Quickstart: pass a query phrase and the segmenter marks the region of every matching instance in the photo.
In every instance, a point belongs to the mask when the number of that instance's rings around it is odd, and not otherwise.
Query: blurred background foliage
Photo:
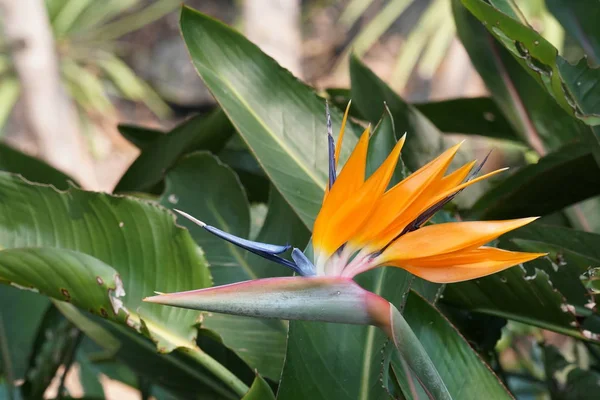
[[[480,158],[494,149],[486,168],[510,165],[516,172],[463,194],[446,216],[487,219],[542,215],[541,227],[522,230],[502,240],[505,247],[550,252],[550,257],[480,281],[447,286],[437,305],[517,399],[597,399],[600,370],[599,326],[595,298],[600,291],[598,282],[600,218],[600,180],[597,124],[588,121],[598,114],[597,70],[568,66],[585,57],[591,68],[600,64],[600,2],[593,0],[490,0],[486,2],[532,30],[487,30],[499,16],[487,11],[475,16],[464,5],[478,5],[477,0],[406,0],[290,1],[290,9],[262,8],[263,13],[279,15],[280,23],[270,26],[254,16],[252,9],[269,1],[187,1],[183,2],[242,30],[265,51],[341,109],[353,98],[353,117],[360,122],[378,123],[385,99],[397,128],[426,139],[410,148],[444,147],[448,140],[469,137],[468,152]],[[203,186],[191,187],[198,165],[229,183],[228,204],[225,219],[242,236],[263,238],[279,217],[294,221],[289,231],[272,233],[306,242],[308,233],[292,203],[274,188],[243,133],[214,100],[195,71],[178,30],[178,0],[46,0],[45,5],[51,27],[63,83],[77,108],[82,135],[88,132],[85,151],[93,155],[95,190],[125,194],[171,207],[196,199],[203,188],[211,188],[213,201],[223,195],[211,180],[200,180]],[[231,392],[215,390],[215,378],[180,354],[158,355],[152,343],[124,329],[61,303],[4,285],[0,289],[0,349],[2,353],[0,398],[71,398],[140,398],[235,398]],[[250,386],[255,368],[275,387],[283,362],[285,342],[280,326],[259,326],[235,319],[206,316],[196,343]],[[0,146],[0,169],[67,190],[70,171],[51,170],[33,157],[40,151],[28,133],[20,99],[20,82],[10,59],[15,43],[0,41],[0,127],[6,144]],[[221,283],[245,279],[245,274],[229,276],[225,267],[240,255],[224,249],[206,254],[214,279]],[[238,322],[241,328],[268,333],[275,338],[268,354],[258,357],[235,332]],[[575,95],[563,100],[548,82],[556,78]],[[555,49],[561,57],[531,58],[536,46]],[[427,158],[426,150],[403,158],[411,170]],[[209,245],[192,227],[192,236],[199,245]],[[591,84],[586,93],[577,92],[582,80]],[[267,39],[252,30],[262,23]],[[521,40],[505,40],[508,34],[521,35]],[[552,69],[551,79],[542,73]]]

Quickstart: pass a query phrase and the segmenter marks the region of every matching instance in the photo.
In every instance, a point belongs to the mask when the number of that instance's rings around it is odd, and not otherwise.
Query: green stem
[[[179,348],[180,351],[196,361],[203,366],[235,392],[238,396],[243,397],[248,392],[249,387],[224,366],[199,348]]]
[[[453,400],[448,390],[431,359],[410,326],[395,306],[390,303],[389,316],[389,325],[384,324],[381,327],[392,340],[398,351],[401,358],[406,362],[408,369],[403,369],[409,382],[414,377],[420,384],[430,399],[443,400]]]

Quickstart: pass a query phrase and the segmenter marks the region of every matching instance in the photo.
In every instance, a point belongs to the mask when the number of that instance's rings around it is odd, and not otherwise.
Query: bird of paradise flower
[[[457,144],[394,186],[388,187],[407,135],[401,138],[379,168],[370,177],[365,177],[370,128],[366,128],[338,176],[337,169],[350,104],[347,105],[336,145],[333,139],[329,109],[327,115],[329,162],[329,177],[321,209],[314,223],[312,240],[313,256],[311,261],[299,248],[292,248],[290,261],[282,256],[292,246],[261,243],[237,237],[207,224],[180,210],[176,211],[213,234],[251,252],[294,270],[298,276],[260,279],[203,289],[148,297],[144,301],[180,307],[254,317],[335,322],[378,326],[392,339],[409,366],[420,365],[414,373],[431,398],[449,398],[445,387],[427,384],[440,379],[422,347],[405,345],[412,338],[400,337],[400,333],[414,335],[397,309],[385,299],[363,289],[352,280],[356,275],[381,266],[398,267],[431,282],[450,283],[480,278],[537,258],[545,254],[507,251],[485,245],[503,234],[532,222],[537,218],[527,218],[499,221],[470,221],[425,225],[432,217],[465,188],[505,170],[501,169],[477,177],[485,160],[477,166],[473,160],[450,173],[446,173],[461,144]]]

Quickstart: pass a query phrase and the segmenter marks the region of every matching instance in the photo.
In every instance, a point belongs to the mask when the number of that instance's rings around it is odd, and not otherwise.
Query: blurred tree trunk
[[[243,13],[244,32],[249,39],[257,45],[267,54],[272,57],[281,65],[289,70],[297,77],[303,79],[301,63],[302,48],[301,31],[301,0],[244,0]]]
[[[37,143],[39,156],[50,164],[70,175],[84,187],[92,189],[96,187],[96,180],[91,160],[79,131],[78,115],[62,84],[53,35],[47,14],[44,0],[0,0],[0,8],[5,36],[21,86],[27,126]]]

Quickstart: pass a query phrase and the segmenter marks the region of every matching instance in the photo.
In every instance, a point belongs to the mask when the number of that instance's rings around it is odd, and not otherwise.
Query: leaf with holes
[[[596,84],[600,76],[600,69],[592,69],[584,59],[576,66],[571,65],[558,55],[557,49],[533,29],[481,0],[461,0],[467,9],[486,26],[489,31],[517,60],[528,73],[553,97],[560,106],[572,116],[577,118],[590,125],[600,125],[600,86]]]
[[[112,287],[117,294],[114,274],[118,273],[123,283],[122,289],[127,295],[120,299],[128,310],[139,312],[147,328],[161,350],[168,351],[178,346],[190,346],[195,334],[194,325],[199,313],[171,309],[142,303],[141,299],[157,290],[170,291],[211,286],[210,276],[203,256],[187,232],[174,224],[174,217],[164,209],[154,204],[133,199],[83,191],[73,188],[65,192],[59,192],[52,187],[30,184],[13,175],[2,173],[0,179],[0,245],[8,257],[12,251],[32,252],[40,247],[64,251],[64,256],[73,258],[73,271],[92,271],[101,268],[107,272],[98,276],[107,287]],[[93,295],[93,288],[100,287],[93,273],[80,277],[68,272],[67,257],[48,260],[48,268],[64,271],[53,279],[67,279],[86,302],[86,293]],[[51,286],[37,288],[61,300],[71,299],[75,303],[75,291],[65,295],[59,291],[65,287],[58,286],[49,278],[45,284]],[[107,307],[108,293],[106,288],[102,308],[110,315],[111,308]],[[84,302],[86,310],[93,308],[97,314],[101,314],[100,303],[93,306]],[[41,268],[47,265],[39,261],[35,268]],[[16,271],[11,280],[20,276]],[[35,277],[36,269],[30,272]],[[98,296],[94,302],[102,300]]]

